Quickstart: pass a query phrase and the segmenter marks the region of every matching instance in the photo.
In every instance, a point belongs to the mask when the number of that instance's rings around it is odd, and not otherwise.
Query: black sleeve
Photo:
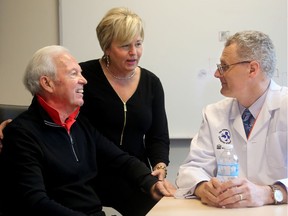
[[[96,143],[97,147],[97,161],[102,168],[107,169],[111,169],[111,172],[116,172],[120,173],[129,181],[138,186],[146,192],[149,193],[151,188],[158,180],[157,178],[151,175],[151,170],[142,162],[138,158],[131,156],[126,152],[123,151],[113,143],[105,137],[95,130]]]
[[[147,151],[148,157],[151,163],[152,167],[158,163],[163,161],[167,166],[169,163],[169,155],[170,143],[169,136],[167,119],[165,107],[165,100],[163,87],[158,77],[155,76],[153,80],[152,86],[153,90],[153,101],[152,105],[153,119],[152,125],[148,132],[145,136],[145,144]]]

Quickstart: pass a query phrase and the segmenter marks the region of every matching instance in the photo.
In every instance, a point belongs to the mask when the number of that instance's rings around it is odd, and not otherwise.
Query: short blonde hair
[[[132,41],[135,36],[139,35],[144,41],[144,32],[142,19],[138,15],[127,8],[120,7],[110,9],[102,19],[98,25],[96,31],[98,39],[101,49],[105,52],[110,46],[113,40],[115,40],[120,43],[128,43]]]

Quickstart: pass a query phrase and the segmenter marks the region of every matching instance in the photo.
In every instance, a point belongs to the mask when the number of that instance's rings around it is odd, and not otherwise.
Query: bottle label
[[[233,164],[218,164],[218,171],[217,175],[221,177],[222,176],[230,177],[232,179],[236,177],[238,177],[239,173],[239,164],[235,164],[235,163]]]

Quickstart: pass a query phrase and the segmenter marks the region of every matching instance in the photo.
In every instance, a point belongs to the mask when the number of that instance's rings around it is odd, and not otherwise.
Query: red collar
[[[58,111],[53,108],[45,102],[45,101],[41,96],[37,95],[37,99],[40,104],[43,108],[49,115],[52,119],[54,123],[63,127],[67,130],[68,133],[70,133],[70,129],[73,124],[76,120],[75,120],[79,112],[80,107],[79,107],[72,113],[69,116],[65,121],[65,123],[62,123],[60,119],[60,117]]]

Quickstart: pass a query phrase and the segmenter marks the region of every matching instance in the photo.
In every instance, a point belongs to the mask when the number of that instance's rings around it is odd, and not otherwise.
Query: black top
[[[125,123],[124,103],[114,90],[105,76],[100,64],[99,60],[90,60],[90,61],[79,63],[83,71],[83,76],[87,79],[88,83],[84,87],[84,104],[81,108],[81,112],[88,117],[90,121],[98,130],[122,149],[132,155],[137,157],[148,165],[148,157],[153,167],[160,162],[169,163],[169,137],[167,120],[164,101],[164,93],[162,85],[158,77],[148,70],[141,68],[141,76],[136,91],[126,103],[127,110],[126,115],[126,121]],[[123,132],[123,140],[121,145],[121,135]]]
[[[98,132],[95,128],[91,126],[86,118],[80,114],[72,126],[69,135],[64,127],[55,124],[50,117],[38,103],[35,97],[29,109],[16,118],[4,129],[5,135],[3,142],[5,146],[1,155],[1,170],[0,187],[5,209],[11,213],[6,215],[26,215],[49,216],[53,215],[58,216],[81,216],[90,214],[101,211],[102,207],[101,203],[94,189],[94,180],[98,173],[98,165],[104,164],[107,169],[114,173],[121,173],[136,185],[148,192],[153,184],[157,182],[157,178],[150,175],[150,171],[144,163],[122,151]],[[114,183],[117,184],[117,178]]]

